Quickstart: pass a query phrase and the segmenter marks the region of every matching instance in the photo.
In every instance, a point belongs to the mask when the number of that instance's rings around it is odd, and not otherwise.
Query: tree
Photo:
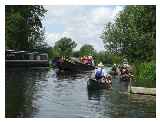
[[[155,57],[156,41],[156,7],[154,6],[126,6],[123,11],[121,11],[119,15],[117,17],[114,23],[107,23],[103,32],[102,37],[105,47],[107,51],[114,54],[118,54],[124,57],[128,57],[131,61],[136,61],[134,60],[141,61],[148,61],[155,60],[156,56]]]
[[[44,47],[42,46],[47,44],[45,43],[44,42],[44,29],[41,22],[43,18],[46,11],[43,7],[44,6],[36,5],[7,5],[5,9],[6,16],[5,19],[5,27],[6,47],[7,48],[15,49],[20,50],[30,50],[34,48]]]
[[[80,56],[80,51],[78,50],[79,51],[74,51],[73,53],[73,57],[75,57],[79,58]]]
[[[73,50],[77,45],[72,39],[65,37],[62,38],[56,42],[54,47],[53,50],[55,56],[71,56],[73,52]]]
[[[94,56],[96,52],[92,45],[86,44],[87,45],[83,45],[80,49],[80,56],[85,56],[89,55]]]

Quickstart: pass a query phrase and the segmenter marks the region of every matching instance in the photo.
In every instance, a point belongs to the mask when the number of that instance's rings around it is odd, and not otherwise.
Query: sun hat
[[[103,67],[104,66],[102,62],[101,61],[98,65],[98,67]]]

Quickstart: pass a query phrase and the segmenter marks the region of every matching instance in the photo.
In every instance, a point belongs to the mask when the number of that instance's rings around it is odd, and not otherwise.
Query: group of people
[[[94,61],[92,56],[82,56],[80,59],[81,62],[85,64],[92,65],[94,65]]]
[[[121,79],[121,75],[123,77],[128,77],[128,79],[131,75],[130,71],[130,67],[128,63],[127,59],[124,59],[122,65],[117,66],[116,64],[113,65],[112,70],[112,74],[114,75],[118,75],[119,73],[120,77]],[[100,62],[95,70],[95,79],[98,80],[103,78],[107,78],[111,77],[110,74],[107,73],[105,69],[103,64],[101,63],[103,62]]]

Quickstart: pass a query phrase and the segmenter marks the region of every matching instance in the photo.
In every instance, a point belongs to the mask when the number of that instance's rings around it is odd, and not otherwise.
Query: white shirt
[[[102,69],[102,76],[106,76],[107,74],[106,70],[103,68]],[[95,69],[95,75],[97,71],[101,71],[101,68],[99,67]]]

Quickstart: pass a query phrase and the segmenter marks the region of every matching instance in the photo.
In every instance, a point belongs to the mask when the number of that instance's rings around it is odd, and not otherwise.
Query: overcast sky
[[[100,38],[101,33],[102,34],[104,27],[105,24],[110,21],[114,21],[115,16],[123,9],[123,6],[53,6],[49,5],[51,6],[44,6],[46,10],[48,10],[43,22],[45,28],[46,34],[46,39],[47,43],[51,46],[54,46],[54,43],[58,40],[63,37],[68,37],[72,39],[78,44],[76,48],[77,49],[79,49],[82,45],[87,44],[91,44],[98,51],[104,50],[104,46],[103,42]]]

